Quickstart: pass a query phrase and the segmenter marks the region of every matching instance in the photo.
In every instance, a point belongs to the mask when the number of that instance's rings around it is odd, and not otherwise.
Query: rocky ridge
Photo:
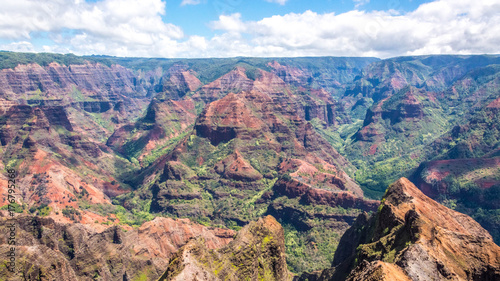
[[[351,229],[346,232],[339,245],[333,263],[334,268],[311,275],[306,274],[301,278],[317,278],[312,280],[368,280],[390,280],[397,277],[401,280],[495,280],[500,278],[500,247],[495,244],[490,234],[470,217],[447,208],[427,197],[407,179],[402,178],[389,187],[376,214],[370,218],[365,214],[360,216]]]
[[[249,224],[239,231],[234,240],[224,247],[216,250],[209,250],[205,245],[205,240],[200,238],[191,240],[174,255],[166,271],[159,280],[246,280],[291,280],[286,264],[285,257],[284,232],[280,224],[272,216],[267,216]]]
[[[377,204],[363,198],[362,190],[351,177],[355,174],[369,196],[375,197],[392,181],[426,161],[412,178],[422,190],[452,208],[470,214],[498,238],[498,157],[497,131],[498,95],[498,56],[424,56],[389,59],[372,64],[350,86],[346,84],[360,72],[356,60],[327,58],[309,59],[277,59],[271,63],[265,59],[191,60],[147,60],[148,65],[140,64],[141,59],[120,60],[135,66],[134,70],[110,63],[52,64],[27,64],[4,70],[3,82],[9,83],[0,106],[1,167],[16,167],[22,192],[16,211],[52,217],[56,222],[117,223],[139,224],[153,216],[147,212],[166,212],[174,216],[190,216],[205,224],[226,224],[236,229],[265,214],[274,214],[289,232],[286,241],[296,254],[289,256],[308,256],[312,265],[323,266],[324,261],[313,260],[325,254],[325,248],[336,245],[337,238],[328,235],[332,233],[340,234],[350,225],[361,210],[374,210]],[[365,277],[374,272],[397,273],[394,266],[378,262],[359,271]],[[135,217],[129,220],[120,207],[109,203],[124,205]],[[154,95],[154,100],[138,121],[129,116],[139,116]],[[6,192],[8,182],[1,174],[0,189]],[[333,148],[331,144],[359,168],[356,175],[354,167]],[[296,272],[303,271],[291,258],[289,265]],[[109,216],[102,209],[115,208]],[[324,244],[326,236],[331,246]]]
[[[139,278],[145,278],[149,280],[157,279],[161,275],[176,251],[193,237],[199,237],[205,241],[204,247],[208,249],[216,249],[222,247],[232,240],[235,232],[227,229],[210,228],[194,223],[187,219],[176,220],[168,218],[156,218],[135,229],[129,227],[109,226],[97,224],[59,223],[49,218],[22,215],[15,218],[17,228],[16,243],[18,270],[14,273],[9,273],[5,267],[0,271],[3,276],[8,276],[10,280],[32,280],[36,279],[51,280],[55,278],[62,280],[118,280],[135,280]],[[3,231],[0,240],[0,252],[6,255],[9,248],[6,235]],[[2,227],[6,227],[8,220],[2,216],[0,223]]]

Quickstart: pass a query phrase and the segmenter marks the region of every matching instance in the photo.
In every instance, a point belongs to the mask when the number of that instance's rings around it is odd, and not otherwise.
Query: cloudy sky
[[[0,50],[40,52],[73,53],[79,55],[101,55],[151,57],[171,57],[298,56],[373,56],[383,58],[406,55],[437,54],[467,54],[500,53],[500,0],[279,0],[0,0]]]

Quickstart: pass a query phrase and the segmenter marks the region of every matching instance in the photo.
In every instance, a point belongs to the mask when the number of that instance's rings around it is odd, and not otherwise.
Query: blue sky
[[[414,11],[420,4],[431,1],[420,0],[382,1],[378,0],[366,1],[338,0],[315,0],[311,1],[295,0],[287,0],[282,6],[278,3],[261,0],[246,1],[240,0],[230,0],[192,1],[197,5],[189,4],[181,4],[185,1],[179,0],[167,2],[166,15],[162,17],[164,21],[173,23],[182,27],[187,35],[198,35],[209,36],[213,33],[207,24],[212,21],[216,21],[221,14],[241,13],[243,20],[248,20],[257,21],[261,19],[275,15],[283,15],[291,13],[302,13],[309,10],[319,13],[334,13],[338,14],[347,12],[354,9],[358,9],[367,11],[396,9],[402,12]]]
[[[3,0],[0,12],[0,50],[40,52],[74,53],[80,55],[96,54],[122,56],[163,57],[301,56],[374,56],[383,58],[406,55],[439,54],[467,54],[500,53],[500,0],[382,0],[252,0],[74,0]]]

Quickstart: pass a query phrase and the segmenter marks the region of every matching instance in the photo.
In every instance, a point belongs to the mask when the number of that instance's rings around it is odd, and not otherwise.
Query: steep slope
[[[154,280],[161,276],[169,261],[177,250],[193,237],[199,237],[205,241],[204,247],[211,249],[216,249],[224,246],[233,239],[234,231],[223,229],[209,228],[191,222],[187,219],[175,220],[168,218],[157,218],[135,229],[129,228],[123,229],[118,226],[109,226],[98,224],[58,223],[51,219],[22,215],[15,218],[17,230],[16,239],[16,253],[17,271],[11,274],[6,267],[0,268],[1,275],[9,280],[50,280],[54,279],[67,280]],[[10,247],[7,243],[7,234],[2,232],[0,238],[0,251],[5,258]],[[9,221],[6,217],[0,217],[0,226],[5,229]]]
[[[85,60],[79,57],[43,54],[24,54],[2,53],[0,57],[1,68],[10,65],[12,57],[24,58],[31,63],[25,64],[16,63],[9,68],[0,69],[0,120],[1,166],[16,170],[21,193],[17,198],[17,204],[29,213],[52,217],[58,221],[79,221],[86,222],[108,220],[102,212],[95,213],[85,210],[102,204],[110,206],[112,197],[129,191],[130,187],[123,184],[122,176],[135,169],[134,164],[118,156],[103,144],[116,128],[137,118],[148,103],[155,73],[139,74],[153,79],[141,79],[131,70],[102,59],[105,64],[99,63],[99,59],[91,59]],[[7,191],[6,181],[1,180],[0,190]],[[3,198],[0,203],[4,209],[7,203]],[[44,60],[50,58],[60,62]]]
[[[276,58],[266,64],[271,72],[283,79],[286,83],[296,87],[310,87],[314,89],[322,89],[332,93],[335,98],[340,98],[346,86],[354,80],[362,71],[368,65],[378,61],[380,59],[367,57],[360,58],[352,57],[312,57],[308,58]]]
[[[200,92],[193,96],[193,99],[202,101],[208,103],[219,99],[231,92],[236,92],[247,91],[251,89],[253,85],[253,81],[246,76],[246,72],[245,68],[238,66],[233,70],[225,74],[219,78],[208,84],[203,86],[200,90]]]
[[[144,115],[133,123],[130,123],[116,130],[108,139],[106,145],[110,147],[115,151],[132,161],[138,160],[142,168],[146,167],[153,162],[160,156],[166,153],[192,126],[196,118],[196,103],[187,96],[191,95],[203,85],[194,74],[183,65],[173,65],[163,75],[155,88],[156,95],[148,106]],[[157,72],[162,72],[160,68]]]
[[[467,56],[445,55],[438,55],[434,56],[406,57],[400,57],[388,59],[372,63],[364,69],[362,74],[355,79],[353,85],[346,89],[345,96],[353,98],[353,106],[360,97],[372,99],[375,103],[390,96],[402,89],[408,86],[421,87],[428,91],[437,92],[444,90],[471,70],[487,66],[491,64],[496,64],[500,63],[500,59],[496,56]]]
[[[451,125],[448,117],[433,93],[409,86],[388,98],[382,100],[367,111],[362,127],[352,137],[352,142],[345,147],[345,153],[349,158],[363,161],[356,161],[358,167],[362,171],[356,179],[363,184],[364,190],[369,190],[372,197],[382,192],[382,187],[387,185],[398,176],[405,175],[423,160],[422,150],[434,139],[445,132]],[[392,175],[387,178],[387,174]]]
[[[108,138],[106,144],[117,152],[131,160],[136,158],[144,168],[165,152],[193,126],[196,118],[195,105],[191,99],[175,100],[163,100],[157,97],[152,100],[147,109],[145,116],[141,118],[134,123],[126,125],[114,131],[113,135]]]
[[[24,100],[24,103],[33,104],[38,104],[42,106],[58,106],[71,107],[86,112],[89,117],[94,114],[96,119],[102,114],[107,121],[102,124],[108,135],[112,126],[121,124],[138,116],[147,102],[147,86],[136,82],[136,78],[133,72],[119,65],[106,66],[98,63],[94,65],[90,63],[66,66],[55,63],[51,63],[44,67],[37,64],[19,65],[12,69],[1,69],[0,74],[0,100],[17,101]],[[122,111],[127,107],[127,115]]]
[[[288,84],[272,72],[271,59],[155,60],[62,56],[47,54],[24,54],[0,53],[0,60],[0,113],[1,167],[15,169],[20,188],[14,211],[53,219],[57,223],[124,224],[137,226],[155,217],[149,212],[160,212],[179,217],[190,217],[206,225],[227,225],[237,229],[267,213],[276,213],[283,221],[289,213],[300,214],[289,221],[287,243],[297,243],[308,253],[306,257],[297,251],[295,264],[320,266],[331,262],[331,257],[325,255],[324,249],[336,244],[340,235],[361,210],[373,210],[374,202],[365,202],[362,191],[348,175],[354,173],[353,167],[324,140],[315,133],[308,120],[327,127],[348,122],[343,106],[332,98],[331,94],[344,87],[341,83],[351,79],[372,59],[333,58],[288,60],[279,58],[282,75],[296,68],[303,69],[302,82]],[[0,190],[7,192],[6,176],[0,175]],[[314,260],[306,261],[316,250],[321,252]],[[2,198],[2,210],[8,203]],[[196,117],[207,104],[202,116]]]
[[[355,87],[347,91],[343,100],[355,123],[341,125],[337,131],[315,126],[339,151],[354,163],[359,170],[356,179],[361,185],[369,197],[379,197],[390,182],[402,176],[409,176],[422,162],[444,157],[439,155],[447,150],[451,153],[467,147],[463,143],[452,150],[449,144],[459,140],[448,137],[446,141],[439,141],[440,137],[449,135],[455,126],[466,124],[477,116],[488,114],[487,106],[499,97],[497,91],[499,80],[498,56],[432,56],[430,57],[410,57],[391,59],[375,63],[366,68],[360,81],[355,81],[354,85],[360,85],[361,80],[371,81],[362,90]],[[495,142],[491,140],[492,136],[478,136],[469,143],[480,142],[484,138],[489,139],[486,148],[495,149]],[[363,122],[356,120],[361,112],[366,112]],[[366,111],[356,107],[360,105],[368,107]]]
[[[176,217],[188,217],[205,225],[224,225],[237,230],[269,213],[283,224],[288,267],[295,272],[320,269],[331,263],[340,237],[363,211],[375,211],[378,202],[362,198],[380,196],[389,182],[415,172],[412,179],[424,192],[450,207],[473,216],[498,239],[500,221],[498,175],[498,116],[499,56],[430,56],[397,58],[381,61],[369,58],[245,58],[190,60],[56,56],[0,53],[0,168],[16,168],[20,190],[15,211],[51,218],[58,223],[121,224],[138,226],[160,214]],[[384,275],[386,279],[403,278],[408,272],[402,265],[390,263],[386,260],[359,262],[360,268],[350,278],[354,280]],[[7,180],[3,173],[0,177],[0,191],[7,194]],[[7,202],[4,197],[0,203],[5,210]],[[13,63],[12,58],[18,56],[21,63]]]
[[[196,77],[204,84],[210,83],[239,66],[247,69],[246,74],[252,81],[255,77],[255,69],[261,69],[273,73],[281,78],[287,83],[293,86],[311,87],[315,89],[323,89],[333,93],[338,97],[347,83],[350,83],[369,64],[380,60],[381,59],[370,57],[325,57],[281,58],[247,58],[243,57],[231,58],[187,59],[133,58],[114,58],[106,57],[106,59],[130,69],[149,71],[154,70],[159,67],[164,69],[168,69],[175,65],[183,65],[188,69],[194,71]]]
[[[108,140],[106,144],[129,159],[135,158],[139,160],[142,167],[146,167],[163,153],[166,153],[173,142],[172,138],[178,138],[186,132],[186,128],[192,125],[196,116],[206,104],[220,99],[232,92],[237,93],[253,89],[268,94],[278,91],[293,91],[298,101],[295,109],[298,115],[308,121],[316,118],[326,127],[341,123],[349,122],[341,104],[335,101],[328,92],[322,89],[314,90],[305,85],[293,90],[277,76],[259,69],[248,66],[237,66],[232,70],[206,85],[201,86],[201,82],[183,65],[174,65],[167,72],[160,82],[161,86],[157,89],[158,93],[149,106],[145,116],[134,123],[121,127]],[[141,160],[148,154],[146,161]],[[247,75],[253,75],[251,80]]]
[[[475,113],[469,122],[455,126],[452,130],[429,145],[428,150],[429,155],[437,155],[434,160],[422,163],[410,178],[425,194],[445,204],[449,207],[470,215],[492,234],[496,242],[500,243],[500,177],[500,162],[498,150],[500,136],[498,127],[500,123],[500,112],[496,106],[498,99],[489,104],[486,108]]]
[[[239,231],[234,240],[224,247],[217,250],[209,250],[205,245],[205,240],[200,238],[191,240],[174,255],[166,271],[159,280],[265,280],[291,280],[287,270],[285,258],[284,231],[280,224],[272,216],[267,216],[249,224]]]
[[[115,178],[131,167],[129,163],[113,155],[110,149],[78,131],[63,106],[39,106],[13,105],[0,118],[0,139],[2,146],[2,155],[1,159],[6,168],[15,170],[19,189],[16,203],[29,212],[52,216],[59,221],[80,220],[85,222],[107,219],[102,216],[86,211],[78,212],[79,216],[64,216],[65,211],[79,209],[82,205],[111,204],[110,197],[126,192],[128,188],[119,184]],[[7,194],[7,181],[1,180],[0,189]],[[5,207],[7,203],[6,198],[2,198],[0,204]]]
[[[317,274],[318,280],[342,280],[348,275],[347,280],[390,280],[400,275],[402,280],[495,280],[500,278],[500,247],[493,242],[491,235],[470,217],[442,206],[425,195],[407,179],[402,178],[389,187],[376,214],[368,219],[366,214],[361,216],[351,229],[346,232],[337,250],[332,269],[326,270],[321,274]]]
[[[286,227],[299,236],[302,244],[309,235],[315,236],[322,251],[317,261],[308,260],[302,254],[295,263],[301,267],[305,264],[328,264],[331,258],[325,249],[336,244],[340,235],[361,210],[374,210],[377,204],[364,200],[362,191],[345,171],[353,172],[352,166],[323,139],[314,130],[310,123],[304,120],[303,102],[309,97],[329,101],[331,97],[304,93],[290,89],[283,80],[271,73],[257,70],[256,80],[251,80],[251,90],[227,94],[222,98],[207,105],[195,122],[193,131],[183,138],[176,147],[144,171],[152,173],[144,176],[145,185],[133,195],[121,195],[119,200],[130,209],[150,203],[150,212],[165,213],[179,217],[189,217],[213,224],[223,224],[236,229],[268,213],[287,223]],[[312,253],[318,249],[313,244],[307,243],[302,246]],[[231,75],[246,75],[242,69],[235,69]],[[319,227],[328,238],[321,237],[315,226]],[[287,243],[294,240],[288,235]],[[289,218],[290,213],[300,214]]]
[[[195,91],[200,88],[203,84],[195,75],[196,73],[187,69],[187,67],[180,65],[174,65],[168,69],[167,73],[163,75],[159,83],[156,87],[156,91],[161,94],[161,99],[166,99],[179,100],[187,94]]]
[[[178,161],[196,172],[198,177],[207,177],[201,181],[215,182],[209,186],[218,186],[217,181],[221,181],[229,188],[225,192],[237,186],[243,190],[263,191],[280,174],[277,165],[281,162],[280,158],[296,158],[303,159],[317,165],[327,165],[344,189],[356,191],[357,195],[361,192],[350,178],[342,171],[343,167],[349,168],[346,160],[342,157],[313,131],[307,122],[295,115],[297,105],[284,93],[274,93],[266,88],[257,88],[260,84],[256,83],[256,88],[263,91],[241,92],[237,94],[232,93],[219,100],[208,105],[197,120],[195,126],[195,132],[177,147],[168,158],[172,161]],[[166,189],[170,185],[168,180],[180,180],[169,176],[165,176],[160,181],[160,190],[166,182]],[[160,198],[155,198],[151,207],[163,209]],[[191,213],[198,208],[189,208]],[[222,191],[221,187],[217,187],[218,193]],[[174,188],[179,192],[179,185]],[[335,186],[335,180],[330,185]]]

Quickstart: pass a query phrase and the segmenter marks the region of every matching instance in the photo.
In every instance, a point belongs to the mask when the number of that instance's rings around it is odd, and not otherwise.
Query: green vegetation
[[[495,91],[499,86],[500,66],[492,65],[475,69],[453,84],[439,84],[445,95],[432,98],[426,89],[431,83],[434,90],[437,84],[432,75],[436,67],[446,67],[464,59],[460,58],[448,58],[444,66],[426,58],[409,58],[401,63],[396,59],[375,63],[365,70],[367,74],[378,71],[376,67],[385,67],[377,83],[372,82],[365,85],[361,80],[357,81],[365,86],[369,99],[372,94],[376,102],[372,107],[372,111],[379,117],[365,121],[364,127],[378,134],[370,140],[359,140],[355,131],[363,126],[361,120],[355,120],[351,123],[324,129],[318,121],[311,122],[320,134],[357,167],[355,178],[365,191],[365,195],[372,198],[381,198],[386,186],[401,176],[410,177],[422,162],[437,159],[471,158],[480,157],[497,148],[500,137],[498,126],[500,118],[497,112],[486,108],[481,110],[478,104],[484,107],[499,96]],[[409,77],[419,76],[422,81],[420,85],[408,85],[400,90],[387,94],[388,88],[384,85],[397,70]],[[407,115],[412,116],[409,110],[422,113],[417,119],[404,117]],[[375,97],[382,94],[390,96],[380,102]],[[452,129],[456,124],[461,124],[459,129]],[[454,90],[447,90],[451,85]],[[477,67],[473,64],[466,67]],[[346,92],[350,95],[353,89]],[[468,98],[474,94],[475,98]],[[426,79],[429,84],[425,84]]]
[[[279,166],[286,158],[304,159],[304,152],[296,148],[297,123],[284,114],[274,116],[288,128],[273,133],[281,148],[271,147],[268,137],[255,134],[248,128],[244,137],[213,145],[210,140],[193,132],[193,124],[184,124],[182,113],[165,107],[170,93],[162,92],[156,96],[144,115],[140,117],[113,151],[109,151],[103,146],[122,120],[114,122],[108,113],[90,113],[68,107],[69,120],[81,120],[77,127],[85,131],[80,141],[78,134],[56,124],[43,131],[31,125],[43,119],[35,116],[26,119],[19,130],[3,134],[16,140],[0,149],[5,167],[17,169],[30,162],[33,156],[23,145],[28,136],[35,140],[38,150],[48,153],[42,166],[55,161],[71,169],[86,182],[112,182],[112,187],[129,191],[113,198],[113,204],[93,204],[87,190],[81,187],[76,200],[81,211],[87,210],[108,218],[107,222],[137,227],[158,215],[189,219],[205,226],[224,226],[236,230],[266,214],[274,212],[284,227],[287,260],[290,271],[297,273],[325,268],[330,265],[340,237],[361,210],[321,205],[308,205],[296,198],[277,197],[272,189],[279,177],[291,180],[290,171],[284,173]],[[143,83],[156,85],[173,65],[189,68],[205,85],[239,66],[245,67],[245,74],[252,80],[259,79],[259,69],[271,71],[273,61],[295,68],[294,71],[307,73],[302,77],[288,77],[292,93],[299,97],[299,105],[326,103],[323,99],[311,94],[312,89],[324,89],[346,106],[346,112],[336,112],[336,125],[330,127],[318,118],[309,121],[315,130],[354,165],[346,164],[341,168],[360,184],[368,197],[380,198],[388,185],[401,176],[409,177],[422,170],[418,165],[433,160],[475,158],[493,159],[500,156],[500,115],[498,110],[484,107],[498,97],[500,65],[486,65],[486,62],[499,63],[499,58],[480,56],[477,63],[464,56],[431,56],[398,58],[381,61],[373,58],[272,58],[164,59],[120,58],[102,56],[86,57],[67,55],[0,52],[0,69],[15,67],[19,64],[37,63],[43,66],[56,62],[64,65],[97,62],[109,65],[117,63],[135,70]],[[459,164],[444,168],[450,175],[430,183],[440,202],[456,210],[469,214],[483,225],[500,243],[500,203],[499,168],[468,161],[475,165]],[[403,239],[401,244],[393,245],[390,239],[400,232],[399,227],[380,229],[383,236],[379,243],[363,245],[357,250],[370,257],[381,256],[386,261],[393,262],[395,252],[410,245],[411,241]],[[37,173],[33,178],[33,190],[42,195],[47,192],[48,180]],[[70,101],[82,102],[95,100],[73,87],[67,95]],[[61,211],[64,216],[76,222],[83,218],[80,210],[68,206]],[[45,202],[28,210],[32,215],[47,216],[53,211]],[[39,90],[23,93],[26,100],[44,99],[45,93]],[[230,166],[234,152],[239,152],[246,163]],[[96,156],[90,157],[81,146],[96,144]],[[243,165],[251,171],[255,178],[242,178],[240,169]],[[14,128],[3,115],[0,119],[1,129]],[[192,110],[199,114],[206,103],[197,100]],[[147,280],[151,276],[145,271],[136,276],[135,280]],[[213,264],[213,272],[219,275],[224,264]],[[261,111],[252,104],[247,106],[257,117]],[[266,236],[262,242],[262,249],[273,239]],[[188,92],[187,97],[199,99],[197,92]],[[317,163],[316,168],[323,173],[330,173]],[[489,188],[483,188],[486,181],[496,183]],[[367,109],[374,113],[373,118],[366,118]],[[308,183],[307,173],[301,173],[304,183]],[[154,77],[148,77],[148,71],[156,71]],[[16,210],[23,212],[23,206],[16,206]],[[287,110],[296,110],[287,104]],[[94,278],[100,278],[96,269]],[[266,279],[265,272],[258,277]],[[217,122],[214,126],[225,126]]]
[[[112,63],[112,61],[103,57],[88,57],[77,56],[72,54],[66,54],[64,55],[52,53],[20,53],[14,52],[0,51],[0,69],[13,68],[20,64],[27,64],[34,63],[38,64],[42,66],[47,66],[51,63],[55,62],[62,65],[79,64],[84,64],[88,61],[94,63],[101,63],[110,66]]]
[[[329,219],[329,217],[343,216],[347,220],[353,220],[362,212],[357,209],[345,209],[339,206],[334,207],[323,205],[309,205],[301,204],[297,198],[291,199],[283,196],[275,199],[271,205],[279,211],[278,220],[283,226],[285,233],[285,240],[288,269],[294,273],[307,272],[329,267],[333,261],[333,257],[341,236],[349,226],[347,223]],[[281,214],[282,210],[294,210],[290,213],[285,213]]]
[[[148,275],[146,272],[143,272],[141,273],[136,277],[132,280],[135,281],[145,281],[149,280]]]
[[[74,100],[78,102],[87,101],[91,101],[95,100],[88,97],[85,97],[81,91],[76,88],[76,86],[72,85],[72,89],[70,93],[69,94]]]
[[[24,206],[15,202],[13,203],[7,204],[0,207],[0,210],[7,210],[11,211],[15,213],[23,213],[24,209]]]
[[[126,209],[120,205],[98,204],[90,204],[86,203],[82,199],[79,203],[79,207],[84,210],[88,210],[94,212],[111,220],[113,220],[111,215],[115,215],[118,220],[119,220],[119,224],[132,226],[137,227],[148,221],[153,220],[156,216],[150,213],[149,212],[150,202],[142,202],[142,209],[133,209],[130,211]],[[64,209],[63,212],[64,215]]]
[[[476,184],[467,180],[462,179],[453,175],[449,175],[441,181],[433,181],[431,187],[433,191],[440,191],[437,200],[446,206],[450,208],[470,216],[482,225],[485,229],[489,231],[498,245],[500,241],[500,184],[496,184],[486,189],[480,187]],[[499,172],[497,168],[497,177]],[[442,189],[445,185],[445,190]]]
[[[287,262],[289,270],[295,273],[306,272],[323,269],[330,266],[341,235],[340,235],[338,230],[333,230],[326,227],[321,227],[320,223],[309,231],[297,231],[291,224],[283,224],[285,232],[285,241]]]
[[[70,219],[75,222],[77,222],[81,221],[82,217],[81,212],[71,206],[67,206],[62,210],[62,214]]]
[[[52,212],[52,208],[47,205],[48,204],[43,203],[38,206],[39,207],[33,206],[29,209],[29,213],[34,214],[40,216],[47,216]]]
[[[115,127],[113,123],[110,119],[104,119],[102,113],[90,113],[86,112],[86,115],[89,117],[97,124],[101,127],[106,129],[107,131],[112,132],[114,131]],[[103,141],[107,140],[104,138],[107,136],[103,136],[103,138],[101,141],[105,142]]]

